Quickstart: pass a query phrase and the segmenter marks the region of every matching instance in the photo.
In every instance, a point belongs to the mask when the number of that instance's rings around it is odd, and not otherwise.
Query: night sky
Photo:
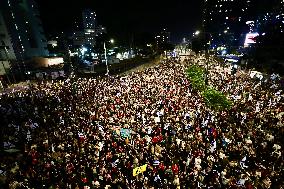
[[[72,31],[75,27],[75,22],[76,20],[81,22],[81,14],[82,10],[87,8],[95,11],[97,15],[97,20],[99,24],[107,27],[108,34],[113,36],[119,40],[125,40],[134,33],[141,32],[145,32],[156,33],[166,26],[171,33],[172,42],[178,42],[182,40],[182,37],[186,37],[200,26],[201,20],[201,0],[177,0],[168,2],[164,0],[82,0],[37,0],[43,23],[46,33],[51,33],[59,31]]]

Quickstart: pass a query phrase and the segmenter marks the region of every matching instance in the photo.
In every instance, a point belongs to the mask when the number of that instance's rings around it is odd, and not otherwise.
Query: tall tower
[[[3,17],[1,10],[0,11],[0,60],[15,60],[16,58],[13,48],[11,38],[8,32],[8,30],[4,20]]]
[[[166,30],[168,29],[164,28],[161,32],[162,42],[165,43],[170,43],[170,32]]]
[[[84,32],[85,40],[85,44],[92,46],[95,45],[96,41],[96,13],[93,11],[89,9],[82,11],[83,23]]]
[[[1,0],[0,5],[0,10],[2,11],[4,20],[5,22],[13,44],[13,48],[17,59],[23,61],[35,57],[48,56],[47,46],[47,42],[44,33],[38,10],[37,5],[33,0]]]
[[[283,33],[284,31],[284,0],[282,0],[280,6],[279,19],[283,20],[282,21],[281,29],[281,33]]]
[[[219,38],[219,42],[223,41],[220,38],[225,38],[229,36],[235,41],[239,40],[239,38],[243,31],[249,18],[250,20],[251,8],[255,0],[204,0],[203,17],[203,23],[204,29],[212,35],[214,40]]]
[[[83,21],[83,25],[84,29],[91,29],[95,30],[96,26],[96,13],[93,11],[89,9],[87,9],[82,12]]]

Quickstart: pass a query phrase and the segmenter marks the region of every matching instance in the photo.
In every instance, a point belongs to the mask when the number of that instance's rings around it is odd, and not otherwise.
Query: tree
[[[205,102],[207,106],[211,108],[212,109],[219,111],[220,110],[230,109],[233,103],[229,100],[227,98],[222,92],[218,91],[215,89],[206,85],[204,75],[205,77],[205,71],[202,67],[195,65],[191,65],[186,71],[186,73],[194,90],[200,91]]]

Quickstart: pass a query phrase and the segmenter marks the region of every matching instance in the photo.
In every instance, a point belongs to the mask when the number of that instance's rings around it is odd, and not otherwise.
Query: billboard
[[[48,58],[47,61],[47,65],[50,66],[56,65],[64,63],[64,61],[62,57],[51,57],[53,58]]]
[[[34,65],[32,66],[39,67],[47,67],[52,66],[59,65],[64,63],[64,59],[61,57],[36,57],[30,62]]]
[[[244,42],[244,47],[248,47],[251,43],[252,44],[256,43],[257,36],[259,36],[259,34],[257,33],[247,33],[246,35],[245,44]]]

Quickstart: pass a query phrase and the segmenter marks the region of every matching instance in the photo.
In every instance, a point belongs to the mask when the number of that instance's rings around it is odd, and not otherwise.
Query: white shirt
[[[159,123],[160,121],[160,117],[155,117],[155,123]]]
[[[242,186],[244,186],[246,181],[246,179],[240,179],[237,183],[237,185]]]
[[[101,151],[104,145],[103,142],[99,142],[98,146],[99,144],[99,147],[100,151]]]
[[[216,141],[214,140],[210,147],[210,152],[213,153],[216,149]]]
[[[148,127],[148,132],[146,133],[151,134],[152,132],[152,128],[150,127]]]
[[[190,117],[190,114],[188,113],[186,113],[184,117],[185,120],[187,118],[185,117]]]
[[[27,136],[27,140],[30,141],[31,139],[31,134],[29,130],[28,129]]]
[[[247,168],[249,167],[245,165],[245,162],[247,158],[246,159],[246,155],[240,162],[240,165],[242,169]]]
[[[181,141],[179,138],[178,139],[177,137],[176,141],[179,146]]]
[[[154,179],[155,182],[159,180],[161,180],[158,174]]]

